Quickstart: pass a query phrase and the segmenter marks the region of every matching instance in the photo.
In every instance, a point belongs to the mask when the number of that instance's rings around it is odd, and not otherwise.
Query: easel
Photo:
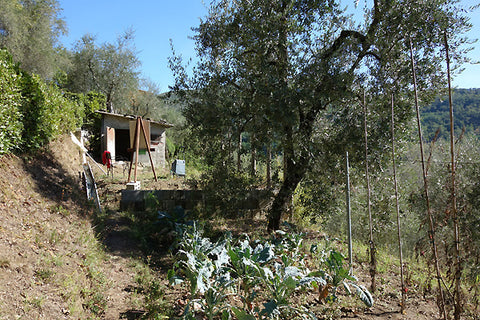
[[[128,182],[130,182],[132,168],[133,162],[133,157],[135,156],[134,182],[138,181],[137,180],[137,172],[139,152],[140,140],[140,129],[142,133],[145,140],[153,173],[154,173],[154,177],[156,182],[158,181],[153,162],[150,149],[150,145],[143,123],[142,117],[138,115],[136,122],[134,140],[134,144],[133,148],[135,151],[135,153],[132,153],[132,160],[130,163],[129,173],[128,178]]]

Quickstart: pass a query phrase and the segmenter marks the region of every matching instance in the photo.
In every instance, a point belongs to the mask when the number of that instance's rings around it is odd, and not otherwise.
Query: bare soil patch
[[[19,157],[11,155],[0,158],[0,279],[0,319],[119,319],[121,313],[137,307],[125,288],[134,284],[135,271],[130,259],[104,253],[102,245],[97,239],[91,224],[93,210],[91,204],[87,203],[80,188],[78,173],[81,169],[80,154],[66,136],[51,144],[48,150],[37,154]]]

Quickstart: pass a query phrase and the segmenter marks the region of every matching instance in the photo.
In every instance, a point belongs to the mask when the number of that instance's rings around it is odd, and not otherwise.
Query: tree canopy
[[[266,0],[221,0],[212,2],[208,15],[195,30],[199,60],[192,77],[188,77],[179,56],[172,57],[172,68],[176,73],[176,91],[183,95],[187,104],[185,115],[193,131],[203,137],[203,151],[218,155],[210,159],[226,167],[233,161],[232,154],[243,132],[255,138],[255,144],[259,149],[274,144],[281,150],[284,160],[283,180],[269,214],[269,229],[276,229],[294,191],[313,165],[337,158],[350,148],[358,162],[361,158],[357,142],[361,141],[363,112],[358,98],[365,89],[377,97],[369,105],[369,113],[375,116],[376,136],[371,139],[377,148],[382,148],[388,138],[388,104],[390,92],[398,97],[397,126],[404,126],[413,114],[409,102],[411,78],[409,52],[410,42],[413,46],[421,92],[432,92],[442,85],[443,76],[442,57],[443,37],[447,34],[455,59],[461,58],[462,44],[461,35],[469,26],[468,22],[452,1],[430,0],[418,2],[411,0],[393,2],[378,0],[365,4],[365,19],[359,23],[341,7],[338,1]]]
[[[60,16],[61,8],[56,0],[0,0],[0,43],[0,47],[7,49],[13,57],[14,61],[21,63],[21,67],[30,72],[38,74],[43,78],[47,78],[51,79],[60,68],[65,66],[66,61],[64,60],[63,49],[59,43],[59,37],[66,32],[66,26],[64,21]]]
[[[124,111],[128,109],[133,92],[139,87],[139,75],[138,68],[140,65],[135,48],[133,43],[134,35],[133,31],[129,30],[118,37],[116,43],[104,43],[97,46],[95,37],[91,35],[85,35],[77,43],[74,49],[72,63],[72,67],[67,73],[66,87],[73,92],[81,92],[98,91],[105,95],[106,99],[107,109],[112,112],[116,108]]]

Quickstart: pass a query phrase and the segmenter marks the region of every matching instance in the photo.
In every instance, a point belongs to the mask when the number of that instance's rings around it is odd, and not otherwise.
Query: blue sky
[[[171,50],[169,40],[172,39],[176,52],[186,59],[195,57],[194,41],[189,38],[194,34],[191,28],[198,25],[201,17],[206,16],[207,10],[205,3],[209,0],[114,0],[57,0],[64,11],[60,14],[66,22],[68,29],[68,35],[60,39],[67,48],[72,48],[73,44],[85,34],[89,33],[96,36],[99,43],[108,42],[114,42],[119,35],[131,27],[135,32],[135,45],[138,52],[138,56],[142,64],[141,69],[142,77],[147,78],[157,84],[161,92],[167,91],[169,85],[173,85],[173,76],[168,67],[168,58],[171,54]],[[454,86],[462,88],[480,88],[480,65],[465,65],[466,70],[459,76],[454,79]],[[480,37],[480,13],[478,9],[472,16],[473,30],[469,34],[470,38]],[[480,60],[480,44],[476,43],[475,50],[471,52],[470,57],[475,60]],[[479,0],[462,0],[461,5],[468,6],[479,4]]]

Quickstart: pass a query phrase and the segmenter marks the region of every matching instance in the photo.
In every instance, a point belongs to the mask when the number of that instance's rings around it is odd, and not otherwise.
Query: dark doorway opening
[[[130,147],[130,131],[127,129],[116,129],[115,132],[115,145],[116,159],[114,160],[121,161],[129,161],[131,156],[131,154],[127,151]]]

